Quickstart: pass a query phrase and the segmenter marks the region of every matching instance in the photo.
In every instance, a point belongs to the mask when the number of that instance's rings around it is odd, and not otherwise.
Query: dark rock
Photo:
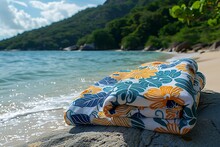
[[[68,47],[62,49],[66,51],[78,50],[80,48],[76,45],[72,45],[74,46],[70,46]]]
[[[208,46],[208,44],[204,43],[200,43],[193,45],[192,48],[194,51],[195,52],[197,52],[202,49]]]
[[[180,44],[179,42],[176,42],[172,43],[168,49],[169,52],[173,52],[176,47]]]
[[[148,46],[144,48],[144,51],[154,51],[158,49],[152,46]]]
[[[160,51],[163,52],[161,51],[166,51],[166,48],[161,48],[157,50]]]
[[[199,53],[202,54],[206,52],[204,50]]]
[[[182,52],[186,50],[191,50],[192,49],[190,43],[186,42],[183,42],[179,44],[175,47],[174,48],[173,50],[176,52]]]
[[[168,48],[168,52],[172,52],[174,50],[172,48]]]
[[[169,52],[171,50],[168,48],[163,49],[164,52]]]
[[[185,48],[180,51],[182,53],[186,53],[188,50]]]
[[[209,49],[212,50],[220,50],[220,41],[216,41],[218,42],[215,42],[211,45]]]
[[[84,44],[84,45],[80,47],[80,50],[88,51],[89,50],[95,50],[94,44]]]

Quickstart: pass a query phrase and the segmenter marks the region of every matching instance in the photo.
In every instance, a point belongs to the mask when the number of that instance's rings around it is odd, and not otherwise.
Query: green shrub
[[[140,46],[140,39],[138,38],[139,37],[132,34],[131,34],[127,36],[122,39],[122,41],[121,45],[123,49],[128,50],[132,50],[130,49],[134,50],[138,49]]]

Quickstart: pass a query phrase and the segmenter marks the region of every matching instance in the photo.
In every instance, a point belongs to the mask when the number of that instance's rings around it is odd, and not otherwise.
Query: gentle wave
[[[38,110],[38,108],[36,108],[28,110],[22,111],[23,110],[11,113],[7,113],[5,114],[1,117],[0,118],[0,123],[4,123],[12,119],[13,119],[26,116],[32,114],[42,112],[56,110],[60,110],[65,108],[60,107],[60,108],[53,107],[55,108],[49,108]]]
[[[24,109],[24,107],[19,110],[9,112],[5,113],[0,116],[0,123],[4,123],[10,120],[15,119],[36,113],[44,112],[48,111],[59,110],[64,110],[68,107],[70,103],[73,99],[73,97],[75,97],[80,94],[78,93],[76,93],[69,96],[63,96],[50,98],[46,98],[42,100],[34,102],[29,102],[23,103],[24,105],[28,107],[29,108]]]

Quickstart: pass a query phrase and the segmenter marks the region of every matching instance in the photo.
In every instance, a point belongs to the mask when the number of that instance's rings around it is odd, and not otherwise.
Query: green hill
[[[153,48],[168,48],[171,44],[181,42],[187,42],[191,45],[198,43],[204,43],[209,44],[220,39],[220,26],[219,24],[213,27],[210,27],[205,20],[195,21],[188,25],[175,19],[170,16],[169,10],[173,5],[185,3],[191,3],[196,0],[163,0],[165,1],[157,0],[107,0],[104,4],[93,8],[89,8],[80,12],[69,18],[42,28],[25,32],[12,38],[4,40],[0,42],[0,50],[9,50],[13,49],[30,50],[56,50],[77,44],[78,45],[93,43],[96,49],[109,49],[122,48],[126,50],[142,49],[146,46],[153,46]]]
[[[96,29],[105,27],[105,24],[110,21],[117,18],[122,17],[128,13],[129,13],[132,8],[141,3],[141,1],[138,4],[137,0],[108,0],[102,5],[98,6],[94,8],[88,8],[84,10],[79,12],[73,16],[69,18],[62,21],[51,24],[51,25],[30,31],[25,32],[9,39],[4,40],[0,42],[0,50],[8,49],[7,50],[13,49],[32,50],[55,50],[76,44],[77,40],[82,37]],[[150,0],[145,0],[145,3],[149,1]]]

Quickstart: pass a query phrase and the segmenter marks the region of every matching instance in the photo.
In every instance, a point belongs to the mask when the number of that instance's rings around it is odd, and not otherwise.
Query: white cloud
[[[15,15],[14,15],[12,11],[9,7],[8,5],[8,1],[4,0],[1,1],[0,10],[0,26],[6,26],[6,28],[19,29],[21,29],[21,26],[20,26],[14,22]]]
[[[23,27],[23,30],[28,30],[39,27],[46,25],[49,23],[46,19],[40,17],[36,18],[32,18],[31,15],[28,14],[22,10],[19,10],[15,7],[11,5],[10,7],[9,5],[9,7],[14,15],[14,22],[18,25]]]
[[[10,29],[6,26],[0,26],[1,30],[0,35],[0,39],[5,39],[3,38],[11,37],[13,35],[23,32],[23,30],[20,30]]]
[[[9,2],[17,4],[21,6],[28,7],[28,5],[26,3],[15,0],[9,0]]]
[[[94,5],[88,5],[81,7],[73,3],[69,3],[63,0],[62,1],[48,2],[44,2],[33,0],[28,3],[21,2],[17,0],[1,0],[0,11],[0,29],[4,31],[0,31],[0,40],[4,38],[12,37],[13,36],[24,31],[29,30],[43,26],[47,25],[53,22],[58,21],[71,16],[79,11],[88,7],[96,6]],[[25,7],[29,7],[29,9],[31,5],[31,9],[36,9],[40,11],[40,13],[38,17],[34,17],[29,14],[23,10],[18,8],[14,5],[12,4],[18,4]]]
[[[95,5],[89,5],[82,7],[79,6],[73,3],[68,3],[64,1],[52,2],[44,3],[40,1],[32,0],[34,1],[30,1],[31,6],[33,7],[41,10],[41,16],[46,19],[50,22],[52,22],[60,20],[71,16],[80,10],[85,9],[87,7],[91,7]]]

